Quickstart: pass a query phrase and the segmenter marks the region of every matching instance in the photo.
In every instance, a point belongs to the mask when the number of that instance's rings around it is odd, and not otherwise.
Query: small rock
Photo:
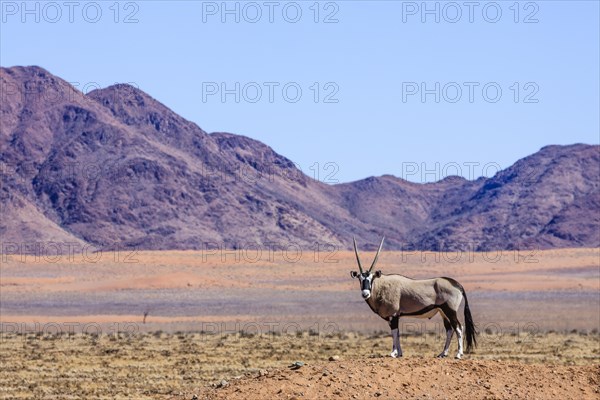
[[[374,393],[375,397],[379,397],[383,394],[379,391],[378,391]]]
[[[221,380],[217,385],[218,388],[227,387],[229,385],[228,381],[224,380]]]
[[[260,371],[259,369],[259,376],[266,376],[268,373],[269,372],[265,369],[261,369]]]
[[[193,395],[192,398],[192,400],[198,400],[198,396],[197,395]]]
[[[329,361],[339,361],[340,359],[341,358],[337,355],[333,355],[335,356],[330,356],[329,359]]]
[[[492,386],[488,383],[484,383],[483,386],[485,389],[490,389],[491,387]]]
[[[304,362],[298,361],[295,362],[289,366],[290,369],[295,370],[296,370],[304,366]]]
[[[322,375],[324,376],[328,376],[330,373],[329,371],[325,369],[326,370],[324,370]]]

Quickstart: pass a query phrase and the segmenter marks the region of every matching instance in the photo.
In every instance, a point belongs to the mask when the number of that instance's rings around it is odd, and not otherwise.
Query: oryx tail
[[[466,340],[467,344],[466,349],[467,353],[470,353],[477,344],[476,336],[478,333],[474,324],[472,316],[469,308],[467,296],[465,290],[461,287],[463,296],[465,301],[464,310]]]

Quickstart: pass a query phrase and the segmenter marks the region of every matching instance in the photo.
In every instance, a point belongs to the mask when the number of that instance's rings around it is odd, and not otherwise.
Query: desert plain
[[[287,251],[263,249],[89,253],[78,254],[2,255],[0,274],[1,369],[0,398],[101,398],[285,398],[591,398],[600,398],[600,249],[512,250],[484,253],[383,252],[376,267],[386,273],[398,273],[414,278],[452,276],[464,285],[480,336],[477,350],[462,360],[432,358],[444,345],[443,325],[439,315],[430,320],[405,318],[401,323],[404,358],[397,360],[386,357],[391,349],[388,324],[373,314],[361,298],[357,281],[351,279],[349,272],[357,268],[352,251],[299,251],[294,246]],[[363,252],[363,263],[369,263],[374,253]],[[301,367],[288,368],[298,361]],[[457,350],[453,340],[451,354]]]

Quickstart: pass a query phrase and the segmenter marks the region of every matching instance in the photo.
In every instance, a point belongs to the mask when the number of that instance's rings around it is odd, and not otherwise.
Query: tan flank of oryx
[[[442,316],[446,333],[446,340],[443,351],[437,357],[447,357],[453,333],[457,334],[458,345],[457,360],[463,357],[463,331],[466,335],[468,353],[476,346],[476,331],[470,311],[466,294],[462,285],[452,278],[444,277],[420,280],[416,280],[397,274],[385,275],[378,271],[372,272],[383,246],[384,237],[381,242],[372,264],[367,272],[363,271],[354,238],[354,249],[360,272],[351,271],[351,277],[359,279],[362,297],[373,311],[388,322],[392,332],[393,342],[392,357],[402,357],[402,352],[399,339],[398,319],[403,316],[409,316],[421,318],[431,318],[439,312]],[[464,308],[465,328],[458,319],[458,310],[464,298]]]

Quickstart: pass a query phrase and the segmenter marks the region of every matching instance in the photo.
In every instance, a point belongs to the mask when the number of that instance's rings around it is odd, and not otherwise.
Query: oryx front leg
[[[390,326],[392,334],[393,344],[393,348],[390,356],[394,358],[402,357],[402,352],[399,339],[399,330],[398,317],[395,316],[390,319]]]
[[[445,315],[442,314],[443,318],[444,325],[446,332],[446,339],[443,351],[436,357],[440,358],[443,358],[447,357],[453,334],[454,331],[450,322]]]

